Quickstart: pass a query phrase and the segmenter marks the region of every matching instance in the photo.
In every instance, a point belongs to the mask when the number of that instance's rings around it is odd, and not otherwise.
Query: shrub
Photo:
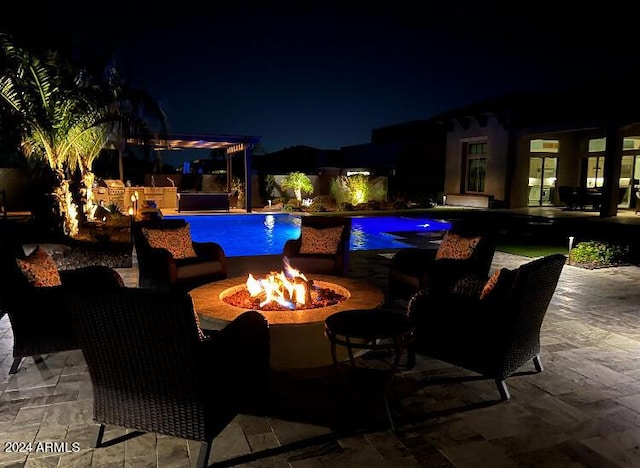
[[[272,174],[268,174],[263,176],[259,180],[259,193],[261,197],[265,200],[271,199],[275,196],[274,193],[276,186],[275,178]]]
[[[337,204],[334,198],[330,196],[326,195],[321,195],[323,196],[318,196],[314,197],[313,202],[311,206],[311,211],[320,211],[324,212],[329,211],[336,211],[338,208]]]
[[[339,204],[348,203],[352,205],[356,205],[369,202],[369,201],[383,198],[384,192],[382,188],[370,181],[368,176],[358,174],[351,176],[339,176],[331,182],[330,192]]]
[[[124,211],[122,207],[118,204],[114,202],[111,202],[106,205],[106,209],[115,215],[123,215]]]
[[[577,244],[570,252],[570,259],[571,263],[588,268],[601,268],[623,264],[628,261],[629,247],[611,243],[604,241],[585,241]]]
[[[283,205],[282,211],[285,212],[292,212],[298,210],[298,205],[293,203],[290,201]]]

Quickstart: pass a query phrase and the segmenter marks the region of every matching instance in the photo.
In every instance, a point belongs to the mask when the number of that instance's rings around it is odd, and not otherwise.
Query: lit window
[[[623,140],[623,150],[636,150],[640,149],[640,136],[628,136],[630,137],[625,137]]]
[[[587,188],[599,188],[603,186],[604,182],[604,176],[603,178],[605,158],[598,156],[593,157],[589,157],[587,163],[587,173],[586,184]]]
[[[536,139],[530,141],[530,152],[535,153],[559,153],[559,140],[554,140]]]
[[[468,143],[466,147],[466,191],[471,192],[484,192],[485,188],[485,183],[487,163],[487,142],[477,142],[473,143]]]
[[[606,143],[606,138],[600,138],[596,139],[590,139],[588,145],[588,152],[592,153],[593,152],[603,152],[605,151]]]
[[[598,139],[590,139],[588,145],[588,153],[600,152],[604,152],[606,148],[606,138],[600,138]],[[623,150],[636,150],[640,149],[640,136],[630,136],[623,138]]]

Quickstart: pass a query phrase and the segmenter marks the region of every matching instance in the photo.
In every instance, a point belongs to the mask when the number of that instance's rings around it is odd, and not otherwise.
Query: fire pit
[[[330,315],[339,311],[350,309],[372,309],[380,306],[384,299],[382,292],[373,286],[349,278],[323,275],[309,275],[307,282],[312,284],[308,294],[313,298],[317,293],[320,301],[300,307],[291,307],[291,296],[274,304],[259,306],[265,298],[249,299],[250,277],[236,277],[214,282],[201,286],[190,291],[203,328],[219,329],[247,310],[258,310],[267,318],[270,327],[271,347],[271,368],[277,370],[309,368],[328,365],[332,362],[329,342],[324,335],[324,320]],[[345,352],[338,355],[343,359],[347,358]],[[272,280],[260,278],[267,282]]]
[[[313,309],[327,307],[341,302],[349,298],[350,292],[336,284],[320,282],[308,278],[302,273],[290,265],[288,258],[283,257],[284,270],[278,272],[272,271],[263,277],[256,278],[250,273],[245,284],[224,291],[221,297],[224,302],[240,308],[264,311],[280,311]]]

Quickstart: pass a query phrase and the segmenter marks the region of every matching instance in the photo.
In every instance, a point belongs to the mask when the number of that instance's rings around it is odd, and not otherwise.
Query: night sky
[[[328,149],[370,142],[371,129],[429,117],[440,112],[510,92],[558,89],[637,70],[640,62],[634,17],[629,11],[582,7],[575,9],[540,3],[527,10],[520,1],[513,8],[461,7],[461,2],[449,2],[452,6],[433,6],[428,2],[383,2],[381,6],[355,7],[324,2],[317,6],[291,4],[282,8],[273,3],[259,7],[243,2],[213,7],[200,7],[185,0],[164,11],[157,3],[140,9],[111,3],[79,10],[63,9],[55,5],[34,10],[30,1],[1,18],[2,31],[11,33],[22,45],[55,47],[73,51],[75,56],[99,60],[115,51],[125,65],[132,83],[145,89],[160,102],[167,113],[171,132],[258,135],[267,153],[298,144]],[[22,22],[20,8],[31,8],[29,19]]]

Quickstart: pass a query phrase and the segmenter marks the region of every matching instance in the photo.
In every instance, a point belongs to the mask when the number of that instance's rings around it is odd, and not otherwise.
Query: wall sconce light
[[[446,204],[447,195],[446,197],[446,195],[443,195],[443,206],[447,205]]]

